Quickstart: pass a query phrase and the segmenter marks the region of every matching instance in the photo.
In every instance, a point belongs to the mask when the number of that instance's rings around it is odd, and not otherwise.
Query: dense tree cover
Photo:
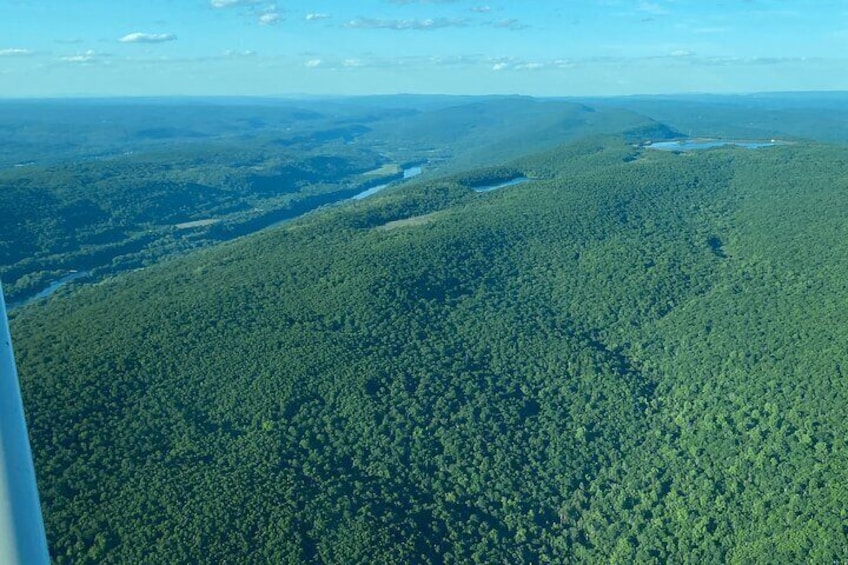
[[[455,175],[452,179],[466,187],[473,188],[478,188],[496,185],[522,177],[524,173],[521,169],[515,167],[501,166],[473,170]]]
[[[350,140],[372,124],[410,114],[410,109],[381,107],[361,108],[355,104],[331,104],[326,101],[219,98],[152,98],[148,99],[98,99],[4,100],[0,105],[0,126],[6,135],[7,143],[0,147],[0,166],[29,163],[44,165],[115,157],[127,152],[143,153],[165,149],[183,152],[188,147],[203,147],[211,142],[247,143],[265,140],[284,146],[305,146],[311,150],[332,140]]]
[[[146,265],[157,257],[261,228],[281,219],[293,217],[324,203],[352,196],[370,183],[362,174],[379,165],[383,158],[372,151],[322,148],[319,152],[273,150],[258,144],[233,147],[208,146],[163,154],[129,155],[117,158],[40,167],[13,168],[0,171],[0,221],[4,227],[0,242],[0,273],[9,284],[10,301],[45,287],[53,270],[98,270],[108,273]],[[213,224],[192,226],[198,220]]]
[[[161,259],[256,231],[324,205],[347,199],[365,189],[397,179],[406,165],[427,163],[428,172],[466,169],[471,165],[491,165],[589,133],[617,132],[649,122],[645,117],[620,109],[596,111],[575,103],[535,100],[524,97],[381,97],[327,101],[254,101],[223,100],[107,102],[101,101],[8,101],[0,104],[0,127],[8,135],[0,153],[0,271],[11,304],[31,297],[71,270],[90,271],[93,279],[147,266]]]
[[[832,562],[848,558],[848,426],[846,420],[848,349],[848,241],[843,213],[848,205],[848,158],[843,148],[800,144],[752,150],[730,147],[678,155],[634,148],[622,139],[596,137],[509,165],[535,181],[480,195],[456,178],[404,187],[151,268],[15,313],[13,327],[51,550],[55,562],[224,562],[433,563]]]
[[[619,97],[587,100],[594,107],[616,107],[628,109],[653,118],[689,136],[721,137],[734,139],[768,139],[774,137],[785,139],[810,139],[819,141],[844,143],[848,142],[848,92],[808,92],[764,93],[741,95],[690,94],[665,96]]]

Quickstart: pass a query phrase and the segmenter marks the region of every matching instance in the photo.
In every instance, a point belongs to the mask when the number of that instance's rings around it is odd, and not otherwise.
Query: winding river
[[[50,296],[63,286],[77,279],[88,277],[91,273],[88,271],[72,271],[71,273],[53,282],[46,288],[35,295],[22,301],[11,304],[9,304],[9,309],[10,311],[29,304],[36,301]]]

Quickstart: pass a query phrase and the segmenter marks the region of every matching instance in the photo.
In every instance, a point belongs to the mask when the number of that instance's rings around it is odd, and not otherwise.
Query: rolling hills
[[[625,109],[596,110],[575,102],[541,101],[525,97],[396,97],[308,101],[207,100],[67,101],[7,101],[0,104],[0,126],[8,136],[0,154],[0,212],[0,271],[10,303],[24,302],[72,272],[88,273],[87,283],[156,263],[162,258],[177,255],[248,234],[330,204],[344,201],[370,188],[399,180],[401,169],[424,164],[425,174],[435,175],[482,166],[491,166],[590,134],[619,132],[652,124],[649,118]]]
[[[732,146],[676,155],[634,145],[633,134],[585,134],[563,145],[509,161],[499,168],[472,168],[386,190],[369,199],[313,213],[282,226],[158,264],[16,312],[11,321],[54,562],[288,562],[293,563],[834,562],[848,555],[848,430],[844,416],[848,359],[848,223],[848,160],[843,146],[803,142],[753,150]],[[486,178],[526,176],[529,182],[484,194],[474,191]],[[663,130],[662,125],[643,118],[638,127]]]

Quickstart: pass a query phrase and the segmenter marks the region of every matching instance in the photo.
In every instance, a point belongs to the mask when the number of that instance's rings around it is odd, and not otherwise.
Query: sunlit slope
[[[7,128],[10,156],[0,155],[0,272],[11,305],[32,297],[72,271],[90,272],[90,281],[152,264],[160,259],[244,235],[322,206],[345,200],[373,186],[396,180],[403,167],[419,163],[430,176],[482,165],[495,165],[590,134],[619,133],[652,125],[652,120],[624,109],[611,108],[597,111],[579,104],[514,97],[391,97],[347,98],[334,101],[241,101],[237,100],[161,101],[101,105],[90,101],[62,102],[0,103],[0,129]],[[396,171],[383,178],[368,171]]]
[[[848,165],[842,151],[817,145],[719,149],[684,155],[635,150],[618,138],[594,138],[514,164],[514,169],[539,180],[481,195],[468,188],[481,172],[399,190],[374,199],[313,215],[284,228],[226,244],[17,314],[13,326],[51,547],[55,561],[176,562],[604,562],[829,562],[846,557],[846,368],[848,364],[848,240],[842,214],[848,204]]]

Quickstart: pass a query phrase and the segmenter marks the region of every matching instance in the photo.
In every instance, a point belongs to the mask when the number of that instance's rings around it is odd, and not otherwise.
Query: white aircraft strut
[[[0,565],[49,565],[49,557],[34,469],[9,329],[4,297],[0,287]]]

